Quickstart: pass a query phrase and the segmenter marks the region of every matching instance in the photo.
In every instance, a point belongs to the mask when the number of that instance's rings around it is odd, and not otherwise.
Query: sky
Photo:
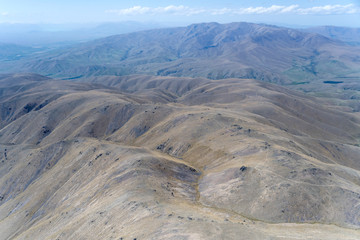
[[[144,22],[159,22],[167,24],[186,24],[204,22],[218,22],[222,23],[243,21],[250,22],[276,24],[281,25],[298,26],[330,25],[356,27],[360,27],[360,0],[277,0],[273,1],[265,0],[195,0],[136,0],[130,1],[110,0],[0,0],[0,23],[48,24],[96,23],[109,22],[135,21]]]

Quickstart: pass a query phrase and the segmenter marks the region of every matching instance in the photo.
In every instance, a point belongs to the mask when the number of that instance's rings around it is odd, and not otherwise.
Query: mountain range
[[[315,33],[261,24],[241,23],[222,24],[204,23],[186,27],[150,30],[113,36],[62,48],[24,54],[18,59],[0,59],[2,72],[15,72],[0,74],[0,239],[250,239],[360,239],[360,162],[359,47]]]
[[[80,78],[97,75],[110,75],[143,74],[200,77],[216,79],[235,77],[250,78],[281,83],[297,83],[304,80],[345,78],[359,74],[359,49],[325,37],[321,35],[273,26],[245,23],[220,24],[216,23],[209,23],[205,24],[195,24],[187,27],[151,30],[113,36],[42,54],[27,59],[19,65],[14,65],[24,70],[55,77],[68,78]]]
[[[3,61],[0,67],[0,71],[5,72],[17,71],[28,72],[33,72],[51,77],[84,81],[88,78],[107,75],[112,76],[121,76],[131,74],[143,74],[159,76],[169,76],[204,77],[212,79],[237,78],[248,78],[285,85],[292,89],[312,93],[318,96],[333,98],[334,93],[340,106],[351,106],[352,111],[359,111],[359,95],[357,85],[360,74],[360,48],[335,39],[328,38],[319,34],[268,25],[245,23],[220,24],[216,23],[205,23],[192,25],[185,27],[150,30],[112,36],[55,50],[34,52],[13,61]]]

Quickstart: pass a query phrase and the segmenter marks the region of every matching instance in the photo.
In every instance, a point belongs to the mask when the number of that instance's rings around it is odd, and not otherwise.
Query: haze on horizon
[[[199,22],[217,22],[221,23],[241,21],[291,26],[311,26],[330,25],[352,27],[360,27],[360,0],[295,0],[287,1],[283,0],[267,1],[263,0],[257,1],[244,0],[240,1],[230,0],[217,1],[211,0],[205,0],[192,1],[188,0],[156,1],[143,0],[127,1],[103,0],[104,1],[84,0],[72,1],[68,0],[58,1],[35,0],[31,1],[21,0],[6,1],[0,0],[0,23],[45,24],[67,25],[65,28],[73,28],[81,24],[109,22],[120,22],[129,21],[161,23],[168,26],[187,24]]]

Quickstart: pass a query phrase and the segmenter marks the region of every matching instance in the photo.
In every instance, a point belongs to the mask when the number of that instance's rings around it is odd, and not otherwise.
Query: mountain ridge
[[[252,78],[251,73],[245,71],[254,71],[253,76],[259,80],[258,74],[266,75],[277,74],[277,78],[286,77],[281,73],[291,68],[293,61],[303,64],[301,58],[317,57],[323,51],[327,54],[337,54],[332,56],[334,60],[340,57],[338,53],[332,51],[328,48],[324,48],[324,45],[337,45],[338,52],[343,47],[349,57],[355,54],[350,51],[358,51],[357,47],[351,50],[346,46],[340,46],[338,42],[316,34],[301,32],[296,30],[267,25],[243,23],[220,24],[216,23],[193,24],[187,27],[152,30],[113,36],[83,44],[63,52],[59,51],[49,55],[45,54],[40,58],[49,60],[35,60],[29,61],[23,66],[26,71],[33,71],[44,74],[50,74],[55,76],[60,73],[68,77],[82,77],[92,75],[138,73],[151,73],[156,75],[197,76],[214,78],[235,77],[248,77]],[[213,73],[209,72],[204,72],[202,64],[193,59],[199,58],[216,68],[210,57],[221,67]],[[241,69],[239,73],[230,71],[236,67]],[[181,65],[181,70],[176,67]],[[352,62],[347,61],[346,65]],[[320,47],[324,50],[316,49]]]
[[[310,236],[315,229],[325,229],[315,234],[320,239],[335,239],[337,230],[347,239],[357,236],[360,223],[357,217],[360,210],[357,206],[360,195],[359,184],[360,166],[358,161],[360,134],[360,119],[358,114],[331,109],[331,103],[271,84],[249,79],[230,79],[218,80],[134,75],[119,78],[96,79],[92,82],[59,81],[37,75],[19,74],[12,77],[23,79],[13,83],[20,86],[15,94],[0,95],[2,125],[0,129],[0,197],[0,230],[5,238],[24,239],[40,237],[44,239],[61,238],[73,239],[94,236],[146,238],[216,238],[242,233],[254,239],[272,238],[281,239],[281,232],[287,229],[289,239],[296,239],[298,227],[302,229],[302,236]],[[12,80],[11,75],[1,75],[0,85]],[[209,230],[216,226],[220,231]]]
[[[105,76],[123,76],[133,74],[141,74],[159,76],[188,77],[203,77],[211,79],[238,78],[251,78],[286,86],[291,89],[307,92],[314,95],[335,99],[334,104],[349,107],[349,111],[360,111],[359,102],[360,96],[357,90],[357,82],[360,77],[360,48],[313,33],[269,25],[246,23],[219,24],[215,23],[202,23],[184,27],[150,30],[108,37],[62,49],[55,50],[23,58],[17,61],[5,62],[1,65],[1,72],[21,71],[26,72],[35,72],[42,75],[76,81],[84,81],[88,78]]]

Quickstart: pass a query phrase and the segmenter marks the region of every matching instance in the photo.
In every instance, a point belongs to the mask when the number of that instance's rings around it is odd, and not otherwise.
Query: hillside
[[[360,118],[358,114],[346,112],[326,100],[308,96],[279,86],[255,80],[234,78],[218,80],[202,78],[133,75],[124,77],[106,76],[90,78],[83,82],[60,81],[34,74],[0,74],[0,239],[306,239],[360,239],[360,162]]]

